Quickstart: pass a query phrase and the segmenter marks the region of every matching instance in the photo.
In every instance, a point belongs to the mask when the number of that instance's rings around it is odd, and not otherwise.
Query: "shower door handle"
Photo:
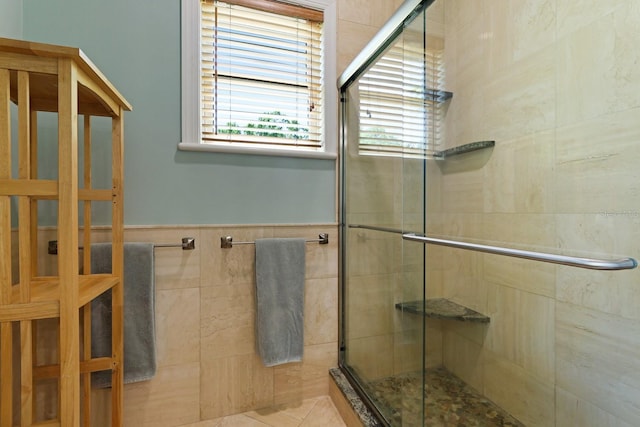
[[[633,269],[637,267],[637,263],[635,259],[631,258],[624,258],[613,260],[606,260],[576,257],[547,253],[484,245],[458,241],[435,238],[408,233],[402,235],[403,240],[415,241],[423,243],[456,248],[500,255],[521,258],[543,262],[559,264],[589,269],[600,270],[618,270]]]

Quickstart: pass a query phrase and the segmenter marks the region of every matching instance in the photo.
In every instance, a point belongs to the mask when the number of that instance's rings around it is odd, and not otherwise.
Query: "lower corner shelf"
[[[436,298],[423,301],[422,300],[406,302],[400,302],[395,305],[396,309],[404,311],[412,314],[416,314],[431,318],[461,321],[479,323],[490,323],[490,318],[469,308],[444,298]]]

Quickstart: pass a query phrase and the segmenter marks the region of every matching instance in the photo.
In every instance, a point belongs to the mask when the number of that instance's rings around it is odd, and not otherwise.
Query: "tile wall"
[[[133,425],[173,425],[218,417],[277,404],[300,402],[306,398],[328,394],[328,368],[337,365],[337,291],[337,228],[333,225],[322,226],[264,227],[223,227],[201,228],[194,230],[199,240],[199,249],[191,253],[166,248],[157,260],[158,269],[158,334],[164,334],[167,340],[159,340],[159,374],[157,380],[132,386],[125,391],[126,415]],[[238,245],[230,249],[220,249],[220,237],[230,235],[237,241],[251,241],[263,237],[297,237],[316,238],[319,233],[330,233],[329,245],[308,243],[306,257],[304,355],[303,362],[265,368],[255,353],[255,292],[254,245]],[[128,238],[140,241],[149,232],[137,229]],[[187,230],[172,230],[164,239],[175,240]]]
[[[179,243],[182,237],[196,237],[196,249],[155,248],[157,375],[149,381],[124,385],[124,425],[167,427],[181,425],[280,404],[300,405],[304,399],[329,395],[329,368],[337,366],[338,336],[337,229],[335,224],[321,225],[269,226],[137,227],[127,227],[124,240],[159,243]],[[321,233],[329,233],[329,244],[307,243],[306,264],[303,362],[265,368],[255,351],[255,245],[237,245],[230,249],[220,248],[220,237],[231,235],[236,242],[268,237],[302,237],[313,240]],[[93,389],[93,426],[110,426],[110,396],[108,390]],[[55,415],[54,384],[40,384],[37,389],[41,418]],[[40,348],[40,361],[55,362],[55,342],[44,342]],[[55,273],[55,255],[42,255],[42,273]],[[55,336],[55,324],[41,324],[40,337]],[[42,253],[46,254],[46,240],[55,239],[55,232],[46,230],[41,238]],[[96,240],[106,237],[107,231],[96,231]]]
[[[337,44],[338,54],[338,75],[340,75],[343,71],[362,50],[389,18],[403,2],[402,0],[337,0],[338,12]]]
[[[640,195],[640,72],[638,68],[640,6],[632,0],[567,2],[550,0],[510,1],[498,7],[494,1],[445,0],[446,88],[454,93],[446,117],[447,144],[451,147],[478,140],[496,140],[495,149],[479,165],[471,154],[454,173],[432,166],[430,174],[428,223],[432,233],[500,245],[594,257],[639,256]],[[489,315],[492,323],[486,328],[444,324],[444,365],[529,426],[628,426],[640,424],[640,361],[640,271],[601,272],[447,249],[432,249],[441,256],[442,274],[442,295]]]

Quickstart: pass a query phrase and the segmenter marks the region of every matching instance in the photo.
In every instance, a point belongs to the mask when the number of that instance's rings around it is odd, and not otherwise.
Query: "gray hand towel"
[[[129,383],[151,379],[155,375],[156,369],[155,334],[155,297],[153,244],[145,243],[125,243],[124,250],[124,382]],[[111,355],[111,291],[107,291],[92,302],[92,357],[103,357]],[[91,244],[91,273],[110,273],[112,263],[110,243]],[[100,388],[111,387],[111,371],[93,372],[92,385]]]
[[[259,239],[255,240],[256,256],[256,301],[257,305],[256,328],[257,351],[266,367],[302,361],[304,340],[304,317],[305,239]]]

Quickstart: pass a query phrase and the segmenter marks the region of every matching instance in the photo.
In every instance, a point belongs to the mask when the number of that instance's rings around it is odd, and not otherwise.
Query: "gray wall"
[[[23,0],[0,0],[0,37],[11,38],[22,38],[22,8]]]
[[[181,137],[180,74],[180,2],[171,0],[133,2],[126,0],[99,1],[91,0],[24,1],[22,28],[24,39],[80,47],[103,72],[133,106],[133,111],[125,114],[125,224],[130,225],[183,224],[246,224],[322,223],[335,221],[336,161],[327,160],[177,151],[177,145]],[[51,132],[40,131],[44,144],[55,146],[55,123],[48,124],[46,119],[41,121],[44,128],[50,127]],[[97,133],[108,139],[108,123],[99,123]],[[107,182],[108,172],[106,167],[104,173],[98,172],[98,179]]]

